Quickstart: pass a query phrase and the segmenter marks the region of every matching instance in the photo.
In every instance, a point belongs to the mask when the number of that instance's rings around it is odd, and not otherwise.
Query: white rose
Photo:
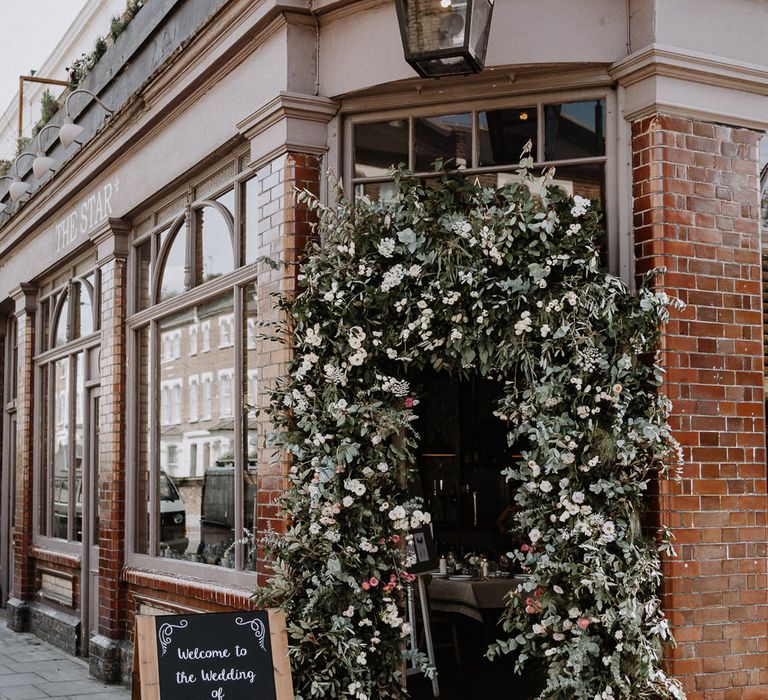
[[[541,531],[537,528],[533,528],[529,533],[529,538],[531,542],[531,543],[535,543],[540,539],[542,535]]]
[[[553,487],[550,481],[543,481],[539,486],[540,490],[545,493],[548,493],[552,491]]]

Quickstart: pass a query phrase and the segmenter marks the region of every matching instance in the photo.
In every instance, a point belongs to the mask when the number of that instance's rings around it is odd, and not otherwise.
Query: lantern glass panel
[[[409,0],[406,4],[406,28],[408,44],[411,52],[415,54],[462,47],[465,42],[465,32],[467,21],[467,0]]]

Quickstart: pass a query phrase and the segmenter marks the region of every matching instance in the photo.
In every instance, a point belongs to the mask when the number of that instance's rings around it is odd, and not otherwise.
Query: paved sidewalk
[[[0,613],[0,700],[34,700],[48,698],[79,700],[129,700],[130,692],[122,686],[106,685],[90,677],[86,661],[71,656],[29,633],[16,633],[8,629],[5,616]]]

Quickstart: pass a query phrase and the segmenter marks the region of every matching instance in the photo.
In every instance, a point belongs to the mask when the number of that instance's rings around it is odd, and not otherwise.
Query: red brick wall
[[[259,254],[293,263],[301,256],[311,231],[311,214],[305,206],[296,201],[296,191],[305,189],[317,194],[319,186],[320,159],[314,155],[286,154],[259,170],[257,177],[261,183],[259,204],[260,214]],[[278,508],[273,502],[287,486],[287,463],[275,456],[273,448],[263,445],[270,426],[262,412],[259,419],[258,438],[259,442],[258,461],[259,469],[256,535],[261,537],[270,529],[281,533],[286,522],[278,517]],[[263,320],[277,320],[274,293],[291,293],[295,288],[295,268],[273,270],[261,264],[258,294],[259,300],[258,317]],[[272,386],[275,379],[285,375],[291,350],[285,345],[275,342],[259,341],[258,353],[260,390],[259,395],[260,409],[265,408],[269,398],[264,390]],[[270,568],[265,564],[264,553],[260,551],[258,557],[259,583],[264,583]]]
[[[125,602],[120,579],[120,574],[124,561],[126,535],[125,530],[125,411],[126,279],[127,263],[124,255],[111,259],[101,266],[101,329],[99,427],[99,452],[98,487],[99,531],[98,535],[99,553],[99,632],[111,639],[121,639],[124,634]],[[117,235],[125,235],[125,230]]]
[[[661,342],[662,362],[667,371],[664,390],[673,402],[672,425],[683,447],[685,460],[681,482],[661,483],[657,501],[661,519],[671,525],[676,537],[678,558],[664,562],[663,600],[679,645],[669,656],[669,670],[684,683],[691,699],[723,700],[768,698],[768,566],[766,556],[766,482],[761,279],[757,145],[761,135],[754,131],[659,115],[633,123],[633,177],[635,248],[638,274],[658,265],[667,267],[658,285],[687,304],[686,310],[674,313]]]

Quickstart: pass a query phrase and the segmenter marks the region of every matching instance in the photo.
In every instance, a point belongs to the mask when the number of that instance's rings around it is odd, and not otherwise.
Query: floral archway
[[[524,440],[524,458],[502,472],[521,486],[515,495],[518,525],[529,540],[516,556],[533,575],[503,613],[505,636],[490,647],[489,656],[514,652],[520,672],[533,659],[547,668],[547,685],[540,698],[628,698],[685,697],[678,684],[661,671],[661,647],[671,637],[656,593],[661,577],[658,549],[670,546],[663,529],[656,538],[642,533],[641,522],[650,481],[676,463],[679,455],[667,423],[669,403],[658,391],[660,375],[652,360],[670,299],[645,287],[633,293],[601,267],[598,253],[599,217],[586,199],[568,196],[527,171],[533,161],[523,158],[518,181],[499,190],[460,178],[445,178],[433,189],[406,175],[397,175],[399,197],[388,202],[344,201],[331,208],[304,197],[319,216],[318,239],[300,268],[298,297],[282,300],[294,353],[287,379],[273,392],[274,446],[291,454],[290,487],[281,500],[291,526],[268,546],[276,569],[270,584],[256,594],[260,604],[280,604],[287,614],[290,651],[297,698],[353,698],[371,700],[403,697],[401,670],[406,625],[401,592],[407,581],[402,543],[410,528],[430,520],[419,502],[409,498],[404,485],[415,463],[414,396],[408,377],[428,366],[448,372],[502,378],[506,384],[496,415],[507,424],[510,445]]]

